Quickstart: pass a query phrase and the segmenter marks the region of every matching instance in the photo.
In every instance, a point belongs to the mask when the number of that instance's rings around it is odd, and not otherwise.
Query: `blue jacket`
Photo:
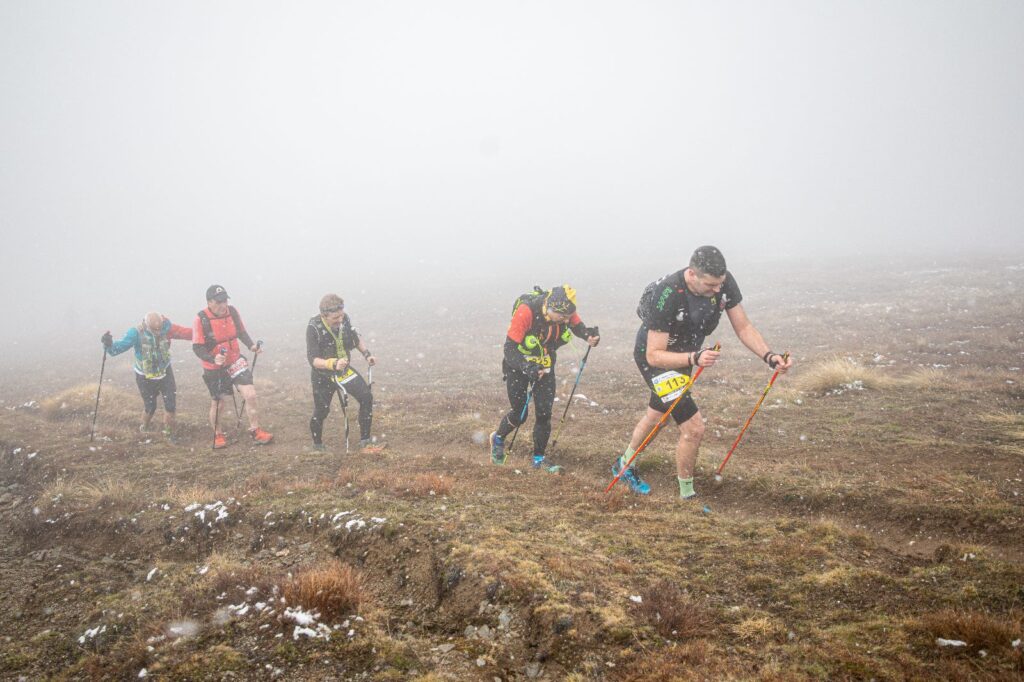
[[[159,332],[155,335],[144,323],[128,329],[122,339],[115,342],[107,350],[108,355],[115,356],[134,348],[133,371],[149,379],[159,379],[163,377],[171,363],[170,344],[171,339],[192,340],[192,329],[173,324],[165,317]]]

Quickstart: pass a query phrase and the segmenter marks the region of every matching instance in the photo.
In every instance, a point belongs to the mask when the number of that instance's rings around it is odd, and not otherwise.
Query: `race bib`
[[[165,371],[154,373],[150,373],[148,372],[144,374],[145,379],[150,380],[162,380],[166,375]]]
[[[235,362],[228,367],[228,374],[232,379],[238,376],[248,369],[248,363],[245,357],[240,356]]]
[[[674,371],[667,371],[652,377],[652,386],[657,396],[661,399],[663,403],[670,403],[679,397],[685,391],[692,381],[690,376]]]
[[[334,382],[340,386],[348,383],[357,376],[356,372],[349,367],[343,374],[335,374],[332,378]]]
[[[547,368],[551,368],[551,356],[546,354],[542,356],[527,356],[527,361],[532,362],[538,364],[542,367]]]

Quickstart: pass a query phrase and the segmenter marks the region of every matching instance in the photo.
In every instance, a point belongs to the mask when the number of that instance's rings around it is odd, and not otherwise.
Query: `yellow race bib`
[[[690,384],[692,380],[690,376],[679,372],[670,370],[657,375],[652,378],[653,389],[662,402],[667,404],[672,402],[682,394]]]

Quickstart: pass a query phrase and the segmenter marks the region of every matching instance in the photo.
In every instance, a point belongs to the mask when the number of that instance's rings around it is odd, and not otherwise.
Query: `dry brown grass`
[[[738,639],[750,643],[759,643],[777,639],[784,634],[785,630],[781,623],[766,615],[761,615],[747,618],[732,628]]]
[[[405,490],[406,494],[416,497],[425,497],[433,495],[440,496],[445,496],[451,493],[453,485],[453,479],[447,476],[431,473],[422,473],[416,475],[412,481]],[[401,488],[401,482],[397,482],[396,487]]]
[[[1024,441],[1024,414],[1007,410],[987,414],[982,417],[982,421],[992,425],[998,427],[1004,437],[1013,440],[1020,441]]]
[[[1024,633],[1024,617],[1020,614],[1009,617],[974,611],[944,610],[923,615],[915,628],[931,637],[965,641],[967,645],[966,650],[973,653],[983,649],[991,653],[1000,649],[1010,649],[1013,641],[1021,638]]]
[[[694,601],[675,584],[668,581],[660,581],[641,593],[643,600],[638,608],[645,618],[663,637],[682,640],[696,637],[704,633],[714,623],[711,614],[705,606]]]
[[[843,357],[834,357],[801,369],[794,383],[799,390],[814,394],[823,394],[855,385],[870,390],[880,390],[890,388],[897,383],[894,378],[883,373],[882,369],[865,367]]]
[[[201,484],[185,485],[172,484],[165,491],[161,499],[171,502],[176,505],[184,507],[194,503],[209,503],[219,500],[224,501],[234,496],[231,491],[220,488],[210,488]]]
[[[70,479],[59,479],[40,491],[37,505],[44,510],[59,508],[71,511],[80,511],[88,509],[112,509],[124,511],[141,509],[146,504],[146,493],[136,484],[128,479],[116,478],[107,478],[96,481],[89,481],[74,478]]]
[[[79,384],[40,401],[40,412],[45,418],[56,421],[92,418],[96,402],[97,384]],[[105,385],[102,389],[99,416],[101,420],[133,423],[140,420],[142,409],[141,400],[137,396],[115,387]]]
[[[330,620],[344,617],[357,612],[364,599],[364,582],[361,576],[352,566],[336,561],[332,561],[322,566],[301,571],[293,578],[284,582],[281,586],[282,593],[289,604],[297,604],[308,610],[317,610],[323,619]]]

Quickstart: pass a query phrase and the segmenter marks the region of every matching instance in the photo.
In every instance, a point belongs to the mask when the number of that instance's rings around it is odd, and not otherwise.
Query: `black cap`
[[[228,300],[229,296],[223,286],[219,285],[211,285],[206,292],[206,300],[214,300],[221,302]]]

